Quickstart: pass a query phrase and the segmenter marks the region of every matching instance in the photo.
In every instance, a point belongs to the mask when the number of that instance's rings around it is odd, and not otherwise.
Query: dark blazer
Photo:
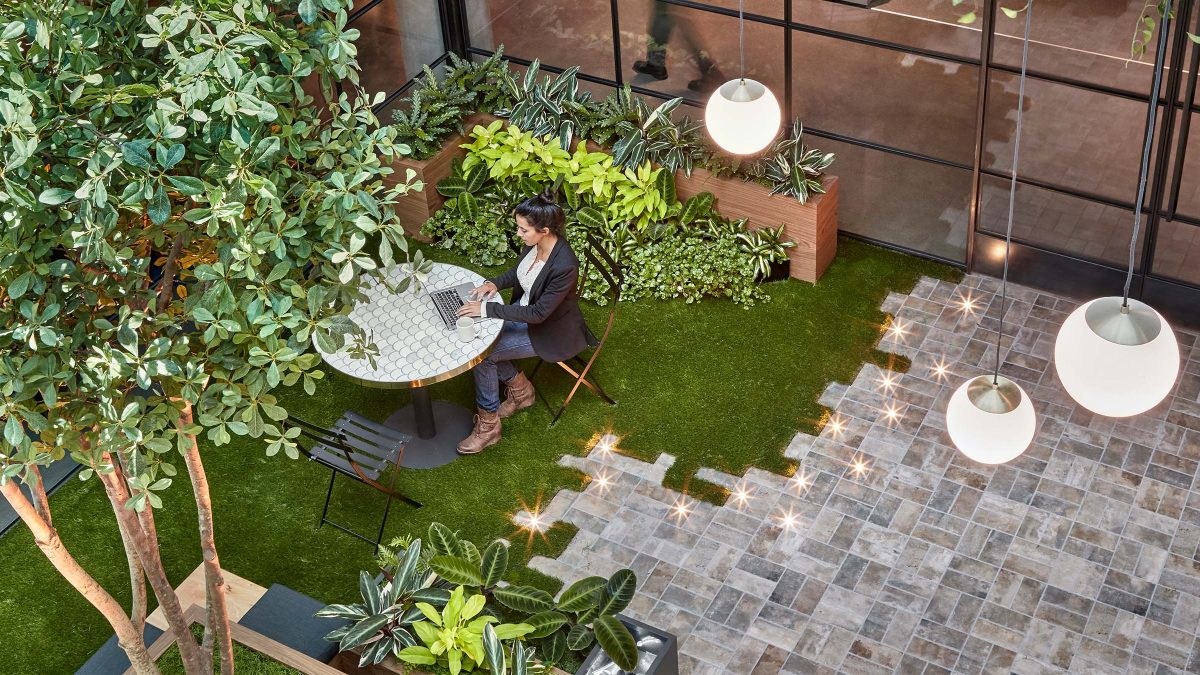
[[[587,327],[578,304],[577,286],[579,269],[579,261],[564,238],[560,237],[533,283],[528,304],[522,307],[517,304],[524,292],[518,281],[516,266],[489,280],[500,290],[514,288],[509,304],[486,302],[486,317],[527,323],[530,339],[534,352],[544,360],[556,362],[566,360],[578,354],[594,341]],[[519,266],[532,247],[525,246],[518,259]]]

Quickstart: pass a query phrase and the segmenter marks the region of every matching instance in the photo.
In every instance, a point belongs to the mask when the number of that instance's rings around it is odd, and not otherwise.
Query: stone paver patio
[[[924,278],[909,296],[892,294],[883,307],[897,318],[880,347],[913,359],[909,373],[890,375],[868,364],[851,385],[831,384],[821,401],[834,411],[818,438],[799,433],[786,450],[800,468],[791,478],[751,469],[743,478],[706,470],[700,477],[730,487],[731,496],[723,507],[696,502],[660,485],[671,455],[649,464],[612,452],[563,459],[594,477],[583,493],[561,492],[548,506],[545,516],[575,523],[581,532],[558,559],[536,558],[532,566],[569,582],[629,565],[639,574],[639,593],[627,613],[679,635],[682,672],[691,673],[1200,672],[1200,491],[1194,491],[1200,452],[1200,349],[1193,334],[1178,332],[1185,368],[1174,395],[1150,413],[1126,420],[1097,417],[1074,405],[1060,388],[1050,362],[1055,331],[1076,302],[1011,285],[1002,373],[1020,382],[1038,407],[1039,431],[1033,446],[1019,459],[995,468],[974,463],[954,451],[943,429],[945,401],[965,378],[990,371],[994,350],[996,279],[970,275],[959,285]],[[964,311],[961,300],[970,297],[976,310]]]

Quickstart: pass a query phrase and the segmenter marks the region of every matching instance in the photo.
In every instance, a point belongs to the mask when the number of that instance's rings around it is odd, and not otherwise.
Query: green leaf
[[[492,673],[497,674],[501,674],[506,672],[505,658],[502,644],[491,624],[489,623],[484,625],[483,632],[483,645],[487,664]]]
[[[473,222],[477,220],[479,216],[480,210],[478,202],[474,196],[468,193],[463,193],[456,199],[457,203],[458,209],[463,219],[468,222]]]
[[[489,588],[496,586],[502,579],[507,570],[508,564],[508,548],[499,540],[492,542],[484,551],[481,558],[482,586]]]
[[[602,213],[598,210],[592,207],[585,207],[576,211],[576,219],[586,228],[602,232],[607,231],[607,223]]]
[[[61,188],[49,188],[42,192],[38,197],[38,201],[44,204],[51,205],[56,205],[61,204],[74,197],[74,192]]]
[[[567,617],[563,613],[553,610],[549,610],[532,615],[523,621],[534,629],[529,634],[529,638],[541,638],[549,636],[567,623]]]
[[[543,590],[527,586],[512,586],[496,589],[493,594],[496,600],[507,607],[519,611],[532,614],[552,609],[554,605],[552,596]]]
[[[36,277],[34,275],[32,271],[27,270],[19,276],[8,286],[7,291],[9,297],[15,300],[21,298],[25,294],[32,284]]]
[[[959,18],[957,22],[961,24],[970,24],[975,22],[977,17],[975,11],[970,11]]]
[[[379,587],[374,581],[372,577],[367,571],[363,570],[360,574],[359,587],[360,593],[370,613],[375,614],[380,613],[383,609],[381,596]]]
[[[609,582],[601,576],[591,576],[578,581],[565,590],[560,597],[558,607],[561,611],[579,612],[597,603],[601,589]]]
[[[158,155],[158,164],[165,170],[169,170],[181,161],[185,154],[185,147],[181,144],[171,144],[164,153],[160,144]]]
[[[480,586],[482,582],[478,568],[465,559],[448,555],[438,555],[430,559],[429,567],[441,577],[453,584],[471,586]]]
[[[451,530],[441,523],[434,522],[430,524],[427,535],[427,540],[431,549],[435,554],[448,555],[458,555],[462,553],[457,537]]]
[[[713,194],[709,192],[702,192],[689,199],[685,202],[679,218],[681,224],[686,225],[693,223],[708,215],[712,210],[713,198]]]
[[[450,591],[439,588],[424,588],[412,592],[409,597],[414,602],[423,602],[435,606],[444,606],[450,600]]]
[[[4,427],[4,438],[13,448],[20,447],[25,436],[23,428],[15,415],[8,415]]]
[[[187,196],[193,196],[201,194],[205,191],[205,184],[201,179],[190,176],[178,176],[172,175],[167,177],[168,181],[181,193]]]
[[[457,177],[448,177],[437,183],[437,191],[447,198],[454,198],[462,194],[466,191],[466,182],[463,178]]]
[[[1000,8],[1006,16],[1011,19],[1016,19],[1021,11],[1019,10],[1002,7]]]
[[[358,622],[341,640],[340,647],[343,651],[357,646],[364,643],[374,637],[390,621],[387,614],[376,614]]]
[[[408,647],[398,653],[398,658],[404,662],[419,665],[433,665],[437,662],[436,658],[428,648],[421,646],[415,646],[413,647]]]
[[[676,203],[676,191],[674,174],[665,169],[661,169],[658,173],[656,180],[656,187],[663,200],[670,204]]]
[[[151,164],[151,158],[148,150],[151,140],[136,140],[122,143],[120,145],[124,161],[139,168],[149,168]]]
[[[615,572],[601,592],[598,608],[598,614],[603,615],[615,614],[626,608],[633,597],[636,587],[636,575],[629,569],[623,569]]]
[[[590,627],[585,624],[575,624],[567,634],[566,643],[569,649],[573,651],[582,651],[588,648],[594,640],[594,633]]]
[[[316,0],[300,0],[297,10],[301,20],[308,24],[312,24],[318,19],[318,9]]]
[[[160,184],[148,204],[147,214],[153,223],[158,224],[163,224],[170,218],[171,212],[171,206],[165,190]]]
[[[613,616],[604,616],[597,619],[593,624],[593,628],[597,642],[613,662],[622,670],[632,670],[636,667],[638,659],[637,647],[633,636],[625,625]]]
[[[543,658],[546,662],[552,664],[560,662],[565,655],[568,648],[566,636],[561,631],[555,633],[547,640],[543,644],[541,649]]]

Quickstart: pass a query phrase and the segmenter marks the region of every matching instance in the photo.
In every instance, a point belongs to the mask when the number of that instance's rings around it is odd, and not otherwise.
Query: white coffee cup
[[[458,338],[464,342],[472,341],[476,336],[475,320],[470,317],[459,317],[456,322],[456,330]]]

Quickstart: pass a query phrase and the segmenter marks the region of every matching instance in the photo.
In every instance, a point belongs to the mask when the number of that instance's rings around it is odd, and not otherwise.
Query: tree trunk
[[[186,436],[188,442],[184,456],[195,498],[198,515],[201,547],[203,555],[206,583],[206,595],[208,602],[208,620],[204,647],[211,650],[214,642],[220,656],[220,670],[223,675],[231,675],[234,671],[233,654],[226,599],[226,587],[215,543],[212,506],[206,474],[201,459],[195,435],[184,433],[183,429],[193,424],[192,404],[185,402],[178,423],[179,433]]]
[[[127,655],[135,671],[140,675],[159,675],[159,670],[147,652],[142,635],[125,614],[120,604],[82,568],[65,547],[56,530],[43,518],[20,490],[15,480],[7,480],[0,487],[0,491],[34,536],[36,544],[60,574],[90,603],[101,613],[113,628],[118,638],[118,643]],[[45,497],[40,481],[34,489],[36,500],[40,501]]]
[[[161,562],[156,537],[148,534],[144,523],[153,528],[152,516],[146,513],[139,514],[126,506],[130,498],[123,473],[119,465],[112,460],[108,453],[104,453],[103,460],[112,463],[112,471],[107,473],[96,472],[104,485],[118,519],[124,521],[125,529],[132,538],[132,546],[136,550],[147,579],[159,602],[178,647],[185,671],[189,675],[211,675],[211,660],[202,652],[191,631],[178,597],[167,576]],[[150,511],[151,507],[147,504],[142,511]]]
[[[143,630],[146,621],[148,610],[148,599],[146,586],[145,575],[136,551],[133,547],[133,537],[126,530],[125,520],[118,514],[114,512],[115,518],[119,528],[126,557],[130,578],[132,604],[130,614],[130,619],[138,630]],[[118,508],[114,502],[110,502],[114,509]]]

